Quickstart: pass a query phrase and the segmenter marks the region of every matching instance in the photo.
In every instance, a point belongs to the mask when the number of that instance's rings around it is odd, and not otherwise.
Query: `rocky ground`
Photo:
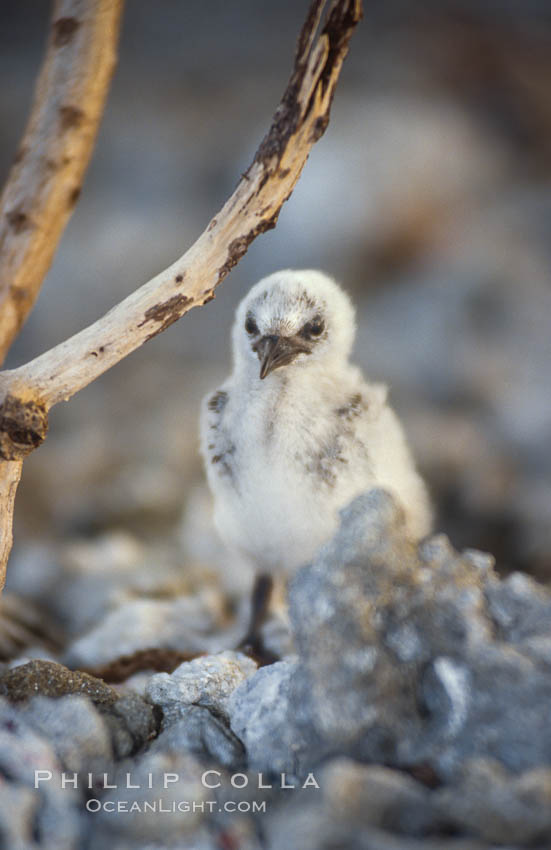
[[[520,572],[503,579],[495,573],[492,557],[471,549],[458,554],[444,535],[433,536],[416,548],[404,537],[401,514],[388,495],[375,489],[358,498],[343,512],[340,530],[312,564],[300,569],[289,588],[290,630],[276,614],[266,626],[266,642],[282,659],[265,667],[233,649],[241,627],[238,600],[231,600],[217,580],[174,588],[178,566],[170,557],[153,572],[146,553],[130,537],[106,538],[84,573],[78,570],[82,552],[67,553],[67,562],[15,564],[19,599],[48,608],[65,630],[57,649],[52,634],[49,652],[29,650],[6,666],[0,676],[0,834],[3,848],[73,847],[278,848],[433,848],[548,847],[551,840],[551,597],[544,587]]]

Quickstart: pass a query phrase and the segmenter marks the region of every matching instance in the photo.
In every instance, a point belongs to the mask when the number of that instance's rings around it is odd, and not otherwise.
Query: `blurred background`
[[[201,397],[230,371],[230,330],[235,306],[254,281],[282,267],[316,267],[333,274],[351,292],[358,309],[358,335],[354,357],[370,378],[387,381],[437,508],[437,526],[458,546],[492,551],[503,574],[517,568],[551,581],[551,6],[544,0],[365,0],[365,18],[356,34],[336,93],[329,129],[315,148],[275,230],[260,237],[206,308],[195,310],[52,414],[49,440],[27,460],[16,506],[15,544],[7,587],[38,598],[65,573],[126,569],[137,563],[161,572],[168,545],[173,568],[225,560],[212,537],[198,449],[197,420]],[[295,43],[308,3],[294,0],[188,0],[183,2],[128,0],[119,60],[93,161],[81,197],[35,309],[10,354],[8,366],[16,366],[76,332],[175,259],[192,243],[232,190],[266,130],[290,74]],[[3,0],[0,15],[0,175],[5,178],[23,131],[47,31],[50,8],[48,0]],[[74,596],[61,613],[69,623]],[[148,592],[144,579],[135,594]]]

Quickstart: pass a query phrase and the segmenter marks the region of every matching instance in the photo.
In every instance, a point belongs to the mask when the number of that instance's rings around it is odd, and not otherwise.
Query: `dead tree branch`
[[[322,32],[316,35],[326,0],[314,0],[299,39],[293,73],[270,129],[234,192],[194,245],[175,262],[125,299],[92,325],[24,366],[0,374],[0,456],[7,461],[20,461],[43,441],[46,435],[49,408],[61,401],[66,400],[148,340],[164,330],[192,308],[210,302],[218,285],[243,256],[257,235],[275,226],[281,208],[292,192],[312,147],[327,127],[332,99],[351,35],[361,16],[361,0],[332,0]]]
[[[79,197],[82,181],[92,152],[116,58],[116,50],[123,0],[56,0],[45,58],[37,83],[29,121],[0,201],[0,364],[33,306],[64,229]]]

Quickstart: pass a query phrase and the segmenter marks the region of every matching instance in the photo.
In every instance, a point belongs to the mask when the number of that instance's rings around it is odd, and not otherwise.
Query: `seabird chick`
[[[392,494],[403,509],[407,531],[413,540],[423,538],[431,529],[431,509],[426,487],[417,472],[396,414],[387,404],[387,386],[367,382],[349,357],[355,334],[355,313],[348,295],[328,276],[315,270],[285,270],[274,273],[253,286],[237,308],[233,332],[233,372],[221,387],[204,399],[201,417],[201,448],[214,501],[214,521],[223,541],[253,562],[258,576],[253,597],[253,611],[247,640],[252,647],[259,647],[257,631],[264,617],[274,572],[289,574],[312,559],[319,547],[330,539],[338,527],[339,511],[364,490],[380,486]]]

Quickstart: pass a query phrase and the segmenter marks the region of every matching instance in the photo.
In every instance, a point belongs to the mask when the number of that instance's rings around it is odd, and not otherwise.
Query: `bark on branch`
[[[0,202],[0,364],[33,306],[63,231],[79,197],[82,181],[92,152],[116,58],[116,49],[123,0],[56,0],[45,58],[37,83],[29,121]]]
[[[261,233],[275,226],[281,208],[292,192],[312,147],[327,127],[332,99],[351,35],[361,16],[361,0],[332,0],[321,32],[317,34],[326,0],[314,0],[299,39],[293,73],[282,100],[275,113],[271,127],[234,192],[191,248],[169,267],[134,292],[92,325],[25,365],[0,374],[0,456],[7,461],[21,460],[44,439],[47,429],[47,413],[52,406],[69,398],[141,345],[164,330],[192,308],[212,300],[217,286],[245,254],[252,241]]]

